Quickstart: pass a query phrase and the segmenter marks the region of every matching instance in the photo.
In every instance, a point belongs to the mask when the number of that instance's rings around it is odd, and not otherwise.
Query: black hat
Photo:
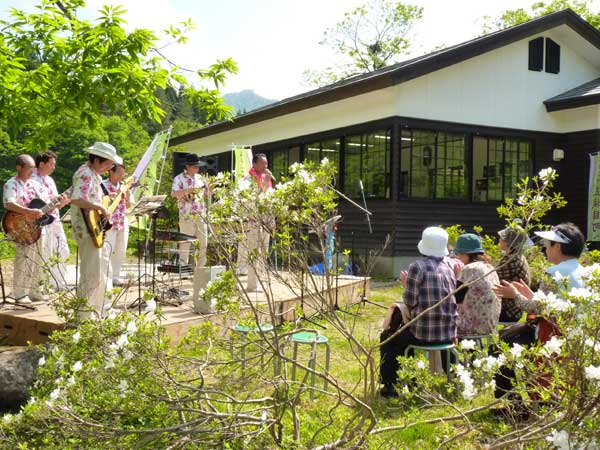
[[[206,166],[206,163],[200,160],[197,154],[187,154],[186,156],[186,160],[185,165],[188,166],[195,166],[202,167]]]

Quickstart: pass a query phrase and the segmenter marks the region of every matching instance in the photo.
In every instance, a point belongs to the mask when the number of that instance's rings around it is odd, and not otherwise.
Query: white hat
[[[91,154],[105,158],[117,164],[122,165],[123,161],[121,157],[117,155],[117,152],[114,146],[108,143],[100,142],[96,142],[91,146],[84,150]]]
[[[567,244],[571,242],[570,238],[568,238],[565,234],[560,231],[553,228],[548,231],[536,231],[535,234],[540,237],[549,241]]]
[[[428,227],[423,231],[421,240],[418,245],[418,249],[420,253],[426,256],[441,257],[448,255],[447,245],[448,239],[448,234],[444,229],[437,227]]]

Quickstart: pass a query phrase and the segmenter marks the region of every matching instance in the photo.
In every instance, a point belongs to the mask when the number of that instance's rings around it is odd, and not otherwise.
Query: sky
[[[364,0],[110,0],[87,0],[87,8],[80,16],[91,19],[97,16],[95,12],[104,4],[123,5],[127,11],[125,16],[129,27],[148,28],[159,32],[171,25],[191,18],[197,28],[188,34],[189,39],[185,45],[167,45],[163,50],[169,59],[184,67],[195,70],[209,66],[217,59],[233,58],[239,66],[239,74],[230,77],[222,91],[226,93],[250,89],[265,97],[279,100],[313,89],[303,81],[303,70],[324,68],[335,58],[332,50],[319,44],[325,30],[332,27],[343,18],[344,13],[364,4]],[[424,17],[414,28],[410,56],[417,56],[428,52],[441,45],[453,45],[473,38],[481,34],[485,16],[497,17],[503,10],[529,6],[537,0],[415,0],[408,2],[424,7]],[[30,9],[39,2],[32,0],[0,0],[0,10],[3,14],[9,7],[16,6],[23,9]]]

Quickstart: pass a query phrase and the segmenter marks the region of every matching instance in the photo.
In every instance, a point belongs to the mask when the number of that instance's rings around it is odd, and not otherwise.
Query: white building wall
[[[590,47],[589,43],[568,27],[564,25],[538,36],[549,37],[561,46],[560,74],[528,71],[528,43],[534,36],[398,85],[216,134],[183,144],[185,150],[205,155],[223,152],[230,149],[232,144],[258,145],[394,116],[400,116],[485,126],[563,133],[599,128],[600,110],[597,105],[548,113],[543,104],[545,100],[600,76],[600,50]]]

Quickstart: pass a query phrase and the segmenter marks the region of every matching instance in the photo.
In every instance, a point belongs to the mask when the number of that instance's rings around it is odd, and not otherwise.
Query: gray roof
[[[586,106],[600,103],[600,78],[597,78],[558,95],[544,101],[544,103],[548,112]]]

